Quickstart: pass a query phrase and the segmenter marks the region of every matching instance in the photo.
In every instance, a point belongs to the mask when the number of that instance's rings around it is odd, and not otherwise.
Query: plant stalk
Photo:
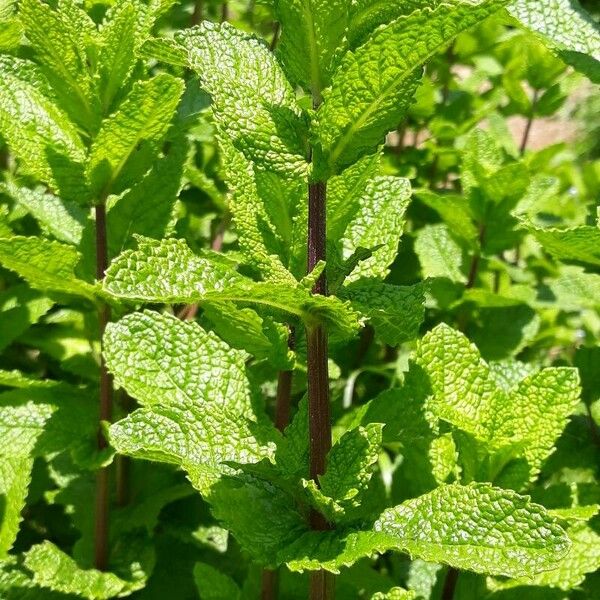
[[[266,569],[266,568],[262,570],[261,587],[261,600],[276,600],[278,593],[278,574],[276,570]]]
[[[204,0],[195,0],[194,7],[191,19],[191,25],[194,26],[198,25],[204,18]]]
[[[291,406],[291,393],[292,389],[293,369],[286,371],[279,371],[278,376],[276,399],[275,420],[275,424],[278,430],[283,432],[288,425],[290,420]],[[288,348],[293,351],[295,347],[295,331],[294,327],[290,327],[288,339]]]
[[[270,44],[270,50],[273,51],[276,49],[279,39],[281,31],[280,32],[281,27],[279,22],[276,22],[273,27],[273,33],[272,38]]]
[[[473,256],[469,271],[468,279],[466,284],[466,288],[470,289],[474,286],[477,276],[480,262],[481,258],[481,254],[485,238],[486,229],[485,225],[481,225],[479,231],[479,249]]]
[[[443,592],[442,590],[441,600],[453,600],[456,586],[460,572],[456,569],[450,566],[447,571],[444,583]]]
[[[107,466],[98,470],[96,487],[95,524],[95,565],[98,570],[106,570],[108,565],[109,503],[109,470]],[[99,421],[110,421],[112,414],[112,379],[107,369],[102,351],[102,341],[106,326],[110,319],[110,307],[105,303],[101,303],[98,309],[99,331],[101,348],[100,363],[100,400]],[[104,200],[95,206],[96,226],[96,276],[99,281],[103,279],[108,263],[108,252],[106,218],[106,209]],[[99,429],[97,445],[100,451],[106,448],[108,444],[102,432]]]
[[[533,124],[535,117],[535,112],[539,96],[539,89],[534,89],[531,105],[531,107],[526,123],[520,147],[520,156],[524,156],[528,144]]]
[[[318,476],[325,474],[326,464],[326,457],[332,445],[332,438],[329,399],[328,354],[328,342],[327,333],[323,326],[315,325],[306,327],[307,347],[307,365],[310,461],[309,465],[310,477],[318,484]],[[325,182],[309,183],[308,192],[308,258],[307,262],[308,272],[312,271],[318,262],[326,259],[326,193],[327,187]],[[334,578],[332,574],[323,570],[310,573],[310,600],[328,600],[333,597]],[[327,521],[318,511],[312,510],[310,517],[311,529],[321,531],[329,529]],[[327,280],[324,272],[314,286],[313,293],[327,295]]]

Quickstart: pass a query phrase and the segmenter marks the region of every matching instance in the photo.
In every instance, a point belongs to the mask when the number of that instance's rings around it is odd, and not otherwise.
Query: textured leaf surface
[[[79,201],[87,197],[83,165],[85,149],[75,127],[64,113],[46,96],[42,92],[48,85],[32,63],[12,57],[0,56],[0,131],[24,172],[33,175],[41,181],[60,191],[62,197]]]
[[[349,4],[341,0],[332,1],[322,0],[278,0],[275,4],[275,13],[282,27],[282,32],[277,51],[287,72],[293,81],[318,94],[329,84],[335,56],[343,40],[347,23]]]
[[[4,267],[17,273],[33,287],[44,291],[66,293],[94,300],[95,294],[95,288],[90,284],[76,278],[74,271],[81,257],[75,248],[69,245],[36,237],[15,236],[10,238],[0,238],[0,262]]]
[[[140,241],[140,248],[135,251],[126,251],[109,267],[104,281],[105,289],[110,293],[120,298],[145,302],[164,303],[231,302],[240,305],[253,305],[278,314],[290,314],[308,323],[323,322],[346,337],[352,335],[358,327],[357,314],[346,304],[336,298],[313,295],[301,285],[294,287],[282,284],[258,283],[240,275],[224,265],[195,256],[182,240],[164,240],[160,242],[145,239]]]
[[[408,538],[407,551],[412,555],[431,562],[443,562],[462,569],[478,571],[520,571],[533,573],[539,570],[544,570],[557,563],[569,550],[570,544],[566,534],[543,507],[531,503],[527,497],[483,484],[476,484],[468,486],[452,485],[442,486],[425,496],[406,502],[398,507],[385,511],[375,525],[374,530]]]
[[[220,291],[240,280],[240,276],[227,266],[193,254],[187,245],[183,240],[167,239],[160,241],[144,238],[138,238],[138,250],[130,250],[123,253],[110,265],[105,278],[105,288],[111,293],[119,297],[133,300],[172,303],[190,303],[200,299],[210,291]]]
[[[144,312],[130,315],[108,326],[104,340],[106,362],[117,383],[144,406],[110,427],[110,441],[120,452],[138,457],[179,464],[189,473],[195,486],[203,487],[193,474],[207,466],[212,473],[219,472],[224,461],[255,462],[272,453],[272,447],[264,434],[262,439],[251,402],[251,394],[244,368],[244,354],[231,348],[210,332],[206,332],[197,323],[181,321],[175,317],[151,312]]]
[[[401,17],[376,31],[365,44],[345,55],[333,77],[331,88],[325,91],[323,104],[317,114],[318,121],[315,134],[329,172],[333,173],[354,162],[362,155],[373,152],[378,144],[382,144],[385,134],[399,123],[410,103],[420,76],[420,67],[462,31],[475,25],[507,4],[507,0],[484,0],[475,4],[443,5],[434,10],[417,11],[405,17]]]
[[[117,3],[109,10],[101,31],[101,48],[98,59],[99,86],[104,110],[108,112],[115,97],[121,89],[123,89],[137,61],[137,52],[143,40],[144,5],[132,0],[126,0]]]
[[[578,403],[580,391],[577,371],[569,368],[548,368],[524,378],[508,391],[497,384],[495,375],[481,358],[475,346],[470,343],[464,335],[444,325],[440,325],[422,339],[419,345],[416,361],[427,374],[431,389],[427,404],[429,410],[438,417],[471,434],[496,450],[514,443],[520,444],[530,478],[535,479],[544,460],[551,452],[555,442]],[[505,483],[517,487],[526,482],[517,480]]]
[[[560,562],[558,568],[540,573],[534,576],[532,581],[524,578],[511,581],[501,587],[516,587],[520,585],[532,585],[557,588],[567,591],[576,588],[582,584],[586,575],[597,571],[600,567],[600,535],[591,527],[583,522],[571,526],[566,530],[573,547],[565,558]]]
[[[112,598],[127,595],[134,591],[143,587],[145,582],[143,578],[137,581],[125,581],[113,573],[80,568],[74,560],[48,540],[31,548],[25,555],[25,566],[34,573],[33,580],[36,585],[58,592],[72,594],[92,600],[108,600]]]
[[[303,146],[301,134],[303,127],[293,90],[276,60],[265,43],[226,24],[204,22],[201,26],[178,34],[176,40],[187,49],[189,64],[199,75],[201,84],[212,97],[215,118],[221,130],[258,168],[282,172],[288,175],[303,175],[306,171],[305,150]]]
[[[533,234],[546,251],[558,259],[582,262],[600,267],[600,228],[589,226],[582,226],[570,229],[539,228],[531,226],[527,230]]]
[[[275,323],[273,319],[267,316],[262,317],[250,308],[238,308],[233,304],[215,302],[204,306],[204,313],[210,321],[219,337],[235,348],[245,350],[259,359],[266,358],[276,368],[280,370],[288,370],[293,367],[293,352],[288,351],[288,329],[283,325]]]
[[[219,140],[228,169],[226,173],[229,190],[229,209],[232,214],[241,249],[250,264],[256,268],[266,280],[294,282],[293,278],[284,266],[281,254],[284,249],[278,241],[274,223],[267,211],[267,202],[261,197],[258,182],[258,174],[252,163],[222,135]],[[294,187],[284,196],[280,212],[287,213],[281,216],[280,221],[288,222],[289,217],[289,207],[297,200],[303,201],[306,191],[305,186],[287,177],[288,184]],[[298,194],[300,190],[302,194],[301,200]]]
[[[360,202],[367,188],[379,171],[381,160],[381,153],[366,157],[360,160],[329,180],[327,186],[327,235],[329,240],[336,241],[342,238],[349,224],[359,209]]]
[[[96,439],[97,425],[97,416],[94,408],[90,409],[90,400],[97,398],[93,391],[78,390],[64,384],[38,384],[18,382],[20,388],[0,394],[0,456],[23,459],[32,456],[36,457],[71,449],[75,450],[93,445]]]
[[[356,215],[347,228],[343,240],[344,258],[348,258],[359,248],[377,248],[371,257],[359,263],[349,276],[349,280],[353,281],[363,277],[374,277],[384,279],[389,272],[389,268],[396,256],[399,242],[403,232],[405,221],[404,216],[410,202],[411,188],[408,179],[396,177],[375,177],[369,184],[359,203]]]
[[[273,566],[277,564],[277,552],[307,531],[308,525],[304,517],[296,508],[293,498],[271,483],[254,477],[231,477],[225,476],[212,487],[209,497],[213,514],[232,534],[238,542],[244,548],[260,563]],[[269,515],[269,519],[265,519],[265,515]],[[238,510],[243,505],[244,510]]]
[[[333,447],[327,457],[326,473],[319,477],[319,486],[312,480],[303,482],[309,494],[313,497],[318,508],[323,508],[328,512],[324,513],[335,522],[343,516],[347,508],[355,508],[360,506],[362,499],[362,495],[366,490],[371,479],[373,466],[377,461],[381,445],[383,425],[371,423],[365,427],[360,426],[345,433]]]
[[[91,149],[88,166],[88,171],[93,193],[105,195],[109,190],[114,193],[128,187],[145,173],[157,156],[175,110],[183,91],[183,82],[173,76],[163,73],[147,81],[137,82],[131,92],[120,106],[117,112],[104,121]]]
[[[574,66],[590,76],[597,84],[600,80],[600,29],[591,16],[583,10],[577,0],[547,0],[542,3],[532,0],[517,0],[509,6],[509,12],[515,17],[526,27],[539,35],[550,47],[555,49],[560,57],[566,62]]]
[[[3,559],[11,548],[16,538],[21,520],[21,512],[25,505],[33,462],[30,457],[0,457],[0,559]]]
[[[31,215],[37,220],[41,227],[57,240],[76,245],[80,240],[85,220],[87,215],[83,208],[74,202],[65,201],[54,195],[45,193],[38,189],[34,190],[23,187],[19,187],[9,182],[0,187],[0,191],[4,191],[20,205],[26,208]]]
[[[385,511],[374,524],[373,530],[346,534],[332,532],[320,533],[310,532],[299,538],[279,555],[292,570],[325,568],[336,573],[342,565],[350,565],[361,557],[394,549],[430,562],[440,562],[461,569],[493,574],[530,576],[537,572],[557,566],[570,547],[569,539],[563,530],[544,508],[513,492],[482,484],[460,485],[455,484],[441,486],[432,492]]]
[[[93,128],[96,124],[99,112],[94,96],[92,76],[87,66],[87,45],[92,41],[96,31],[95,25],[82,8],[72,1],[62,1],[56,9],[39,0],[23,0],[19,5],[19,15],[28,39],[32,46],[37,60],[52,85],[61,105],[73,121],[87,128]]]
[[[415,250],[420,262],[424,278],[443,277],[459,283],[466,282],[466,276],[461,272],[462,258],[462,252],[460,247],[451,235],[448,228],[444,223],[424,226],[417,234],[415,245]]]
[[[565,427],[569,416],[573,413],[579,401],[580,390],[578,373],[575,369],[555,367],[543,370],[524,379],[512,390],[505,406],[492,417],[491,429],[496,440],[517,440],[524,443],[523,453],[528,463],[530,478],[535,478],[539,472],[543,462],[552,451],[555,442]]]
[[[392,2],[385,0],[355,0],[352,4],[350,10],[350,19],[348,36],[351,47],[354,48],[365,40],[365,38],[379,26],[391,22],[399,17],[424,8],[435,8],[441,0],[403,0]]]
[[[108,257],[116,257],[127,248],[135,247],[137,235],[158,239],[169,236],[174,228],[176,202],[182,182],[183,168],[187,155],[188,145],[183,139],[177,139],[166,155],[158,158],[144,177],[121,195],[109,209],[107,216]],[[91,278],[95,276],[95,222],[90,219],[84,231],[80,249],[83,255],[79,271]]]
[[[425,310],[424,306],[427,283],[423,283],[412,286],[397,286],[372,280],[361,280],[344,287],[340,293],[343,298],[349,299],[353,307],[368,318],[378,337],[384,342],[393,346],[416,338],[424,318]]]

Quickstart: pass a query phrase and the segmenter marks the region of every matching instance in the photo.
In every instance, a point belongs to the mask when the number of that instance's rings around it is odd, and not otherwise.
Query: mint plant
[[[5,598],[312,598],[510,599],[516,597],[594,598],[598,588],[598,320],[598,158],[580,157],[568,146],[533,147],[531,132],[539,120],[563,112],[573,93],[598,80],[600,33],[594,19],[575,3],[490,0],[313,2],[280,0],[267,4],[119,0],[107,3],[21,1],[0,3],[0,173],[0,351],[0,590]],[[516,115],[525,121],[519,137],[508,129]]]

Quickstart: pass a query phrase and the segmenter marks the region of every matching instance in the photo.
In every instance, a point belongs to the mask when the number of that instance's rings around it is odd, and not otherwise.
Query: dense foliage
[[[217,600],[251,599],[592,600],[600,597],[600,109],[600,34],[598,6],[573,0],[197,0],[0,0],[0,596],[2,600],[130,599]]]

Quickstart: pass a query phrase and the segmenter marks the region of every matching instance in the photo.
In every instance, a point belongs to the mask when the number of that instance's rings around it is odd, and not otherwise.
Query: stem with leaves
[[[108,565],[109,501],[109,470],[107,466],[98,470],[96,488],[95,525],[95,565],[98,570],[106,570]],[[108,252],[106,218],[106,206],[104,200],[95,205],[96,226],[96,276],[98,280],[102,280],[108,265]],[[107,369],[102,352],[101,351],[100,364],[100,406],[99,417],[100,421],[110,421],[112,414],[112,379]],[[110,307],[105,303],[100,303],[98,310],[99,332],[101,345],[106,326],[110,320]],[[98,436],[98,449],[102,452],[107,446],[107,441],[100,430]]]

